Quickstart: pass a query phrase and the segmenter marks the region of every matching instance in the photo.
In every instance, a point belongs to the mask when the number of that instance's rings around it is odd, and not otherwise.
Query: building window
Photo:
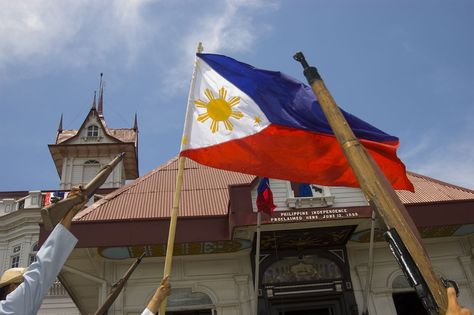
[[[84,163],[86,165],[96,165],[101,164],[96,160],[89,160]]]
[[[87,128],[87,137],[98,137],[99,130],[98,126],[94,125],[92,125]]]
[[[39,249],[38,243],[35,243],[32,247],[31,251],[29,255],[29,264],[31,264],[36,261],[36,255]]]
[[[334,202],[335,197],[331,195],[330,187],[328,187],[305,183],[288,182],[288,197],[286,201],[289,208],[306,208],[323,207],[332,206]]]
[[[313,184],[299,183],[291,182],[291,187],[294,193],[294,197],[307,197],[320,196],[324,195],[324,192],[322,187]]]
[[[21,245],[16,245],[18,246],[14,246],[13,249],[13,253],[19,253],[21,250]]]
[[[396,310],[396,315],[409,315],[413,314],[428,315],[420,299],[416,293],[413,289],[409,284],[407,278],[403,274],[397,276],[392,282],[392,288],[393,292],[392,296]]]
[[[95,160],[88,160],[84,163],[83,174],[83,178],[82,183],[87,183],[95,177],[100,170],[100,165],[99,161]]]
[[[172,308],[175,307],[184,308],[189,309],[185,311],[169,312],[169,314],[184,315],[212,315],[213,302],[207,294],[200,292],[195,292],[190,288],[174,288],[172,293],[168,299],[168,306]]]
[[[16,255],[11,256],[11,265],[10,263],[11,268],[14,268],[19,267],[20,257],[20,255],[18,254]]]

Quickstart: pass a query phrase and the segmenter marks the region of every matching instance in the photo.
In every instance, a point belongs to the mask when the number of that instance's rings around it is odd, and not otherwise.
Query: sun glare
[[[227,91],[222,87],[219,91],[218,97],[216,98],[211,90],[207,88],[205,91],[205,94],[208,99],[208,103],[199,99],[195,103],[196,107],[206,109],[206,113],[199,114],[197,120],[201,122],[204,122],[210,118],[212,121],[210,126],[210,130],[214,133],[218,131],[220,122],[223,123],[225,128],[230,131],[233,130],[233,125],[229,118],[241,119],[244,116],[242,112],[231,109],[240,103],[240,97],[232,97],[226,101],[227,95]]]

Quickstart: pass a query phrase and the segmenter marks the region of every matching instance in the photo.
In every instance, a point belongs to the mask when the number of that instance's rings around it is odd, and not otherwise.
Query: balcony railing
[[[50,288],[47,295],[51,297],[59,297],[66,296],[67,294],[67,292],[59,280],[56,280]]]

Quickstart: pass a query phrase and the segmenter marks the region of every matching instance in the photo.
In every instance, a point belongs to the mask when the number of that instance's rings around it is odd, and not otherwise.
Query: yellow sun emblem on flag
[[[210,130],[214,133],[218,131],[220,122],[224,122],[223,123],[226,129],[230,131],[233,130],[233,125],[229,118],[241,119],[244,116],[242,112],[231,109],[240,103],[240,97],[232,97],[226,101],[227,96],[227,92],[225,88],[222,87],[219,91],[219,96],[216,98],[211,90],[207,88],[204,93],[208,99],[208,103],[199,99],[195,101],[196,107],[201,108],[205,108],[206,112],[198,115],[197,121],[204,122],[210,118],[212,121],[210,126]]]

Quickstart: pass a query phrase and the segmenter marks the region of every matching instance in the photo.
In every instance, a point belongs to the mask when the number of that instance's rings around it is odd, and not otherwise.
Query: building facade
[[[59,188],[55,190],[21,191],[15,192],[0,192],[0,267],[1,271],[14,267],[27,267],[35,258],[38,247],[41,218],[40,212],[43,207],[65,196],[71,187],[88,183],[97,173],[100,168],[107,163],[120,152],[125,152],[125,158],[113,171],[89,203],[90,204],[103,196],[124,185],[126,180],[138,178],[138,127],[136,114],[132,128],[108,128],[103,114],[103,85],[101,81],[99,97],[96,104],[96,97],[82,125],[77,129],[63,129],[63,118],[61,117],[54,144],[48,145],[60,179]],[[81,314],[58,279],[50,290],[38,314],[72,314]]]
[[[423,314],[423,308],[382,238],[384,226],[380,219],[375,219],[375,243],[369,243],[372,212],[360,189],[311,185],[303,190],[300,184],[270,179],[277,208],[272,217],[262,214],[258,268],[255,263],[257,219],[256,204],[258,177],[213,169],[186,160],[179,218],[176,234],[171,281],[173,290],[168,303],[167,314],[216,314],[230,315],[257,314],[280,315],[315,314],[361,314],[366,308],[370,314]],[[109,314],[140,314],[162,279],[170,213],[178,162],[175,158],[133,182],[112,192],[76,216],[73,228],[80,241],[64,268],[64,283],[73,296],[82,315],[90,313],[104,301],[112,285],[120,279],[131,264],[142,253],[147,254],[111,308]],[[417,226],[435,271],[439,276],[456,281],[460,288],[460,303],[474,309],[473,245],[474,191],[444,183],[418,174],[408,173],[416,192],[401,191],[397,192]],[[369,261],[369,246],[373,247],[373,260]],[[258,278],[258,290],[254,290],[255,274]]]

